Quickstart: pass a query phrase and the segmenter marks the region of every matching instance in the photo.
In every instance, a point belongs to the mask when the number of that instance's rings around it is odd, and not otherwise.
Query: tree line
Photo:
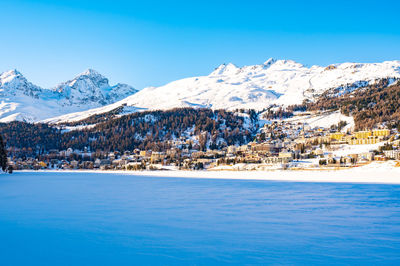
[[[243,114],[222,110],[183,108],[177,108],[166,111],[148,111],[134,113],[118,117],[110,114],[101,117],[97,115],[70,125],[86,125],[93,121],[100,121],[93,127],[84,128],[80,130],[66,131],[65,125],[52,125],[39,123],[13,122],[0,124],[0,132],[6,140],[8,149],[14,154],[19,156],[28,155],[38,155],[46,153],[53,149],[62,150],[69,148],[82,150],[87,149],[94,151],[98,150],[107,151],[131,151],[135,149],[159,151],[165,151],[171,147],[171,141],[184,137],[188,139],[197,139],[192,145],[198,145],[197,149],[202,150],[209,148],[221,148],[228,145],[246,143],[252,140],[258,128],[257,115],[252,111],[247,111],[249,122],[245,121]],[[108,115],[109,119],[103,119]]]
[[[332,109],[339,110],[344,114],[354,116],[356,130],[370,129],[378,125],[385,123],[389,126],[400,127],[400,81],[394,84],[390,85],[390,79],[383,79],[374,84],[366,86],[340,96],[333,96],[329,95],[329,91],[325,93],[315,102],[307,103],[307,110],[327,110]]]
[[[353,116],[355,123],[355,130],[371,129],[379,125],[384,124],[390,128],[395,127],[400,128],[400,81],[398,80],[393,84],[390,82],[396,79],[382,79],[373,84],[364,86],[340,95],[337,94],[336,89],[326,90],[315,102],[309,101],[302,103],[304,104],[289,106],[287,109],[288,112],[299,110],[315,111],[340,110],[344,115]]]

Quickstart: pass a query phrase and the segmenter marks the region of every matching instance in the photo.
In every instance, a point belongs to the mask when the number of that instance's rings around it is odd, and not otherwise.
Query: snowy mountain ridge
[[[347,90],[357,89],[361,85],[366,85],[375,83],[379,80],[387,78],[394,80],[400,79],[400,61],[387,61],[380,63],[349,63],[333,64],[325,67],[319,66],[308,67],[291,60],[278,60],[270,58],[264,64],[238,67],[231,63],[220,65],[207,76],[192,77],[174,81],[163,86],[146,88],[133,95],[113,104],[80,113],[75,113],[47,120],[49,122],[74,121],[82,119],[94,114],[103,113],[122,106],[127,110],[165,110],[178,107],[202,107],[216,109],[249,109],[262,110],[272,105],[284,106],[301,103],[305,100],[313,100],[328,89],[343,87]]]
[[[0,94],[2,97],[16,95],[18,91],[28,96],[37,97],[42,91],[41,87],[36,86],[29,82],[27,80],[18,70],[14,69],[0,74]]]
[[[271,106],[284,106],[301,103],[305,100],[312,100],[328,90],[337,88],[338,95],[347,91],[355,90],[361,86],[375,83],[382,79],[389,79],[395,81],[400,78],[400,61],[387,61],[380,63],[349,63],[333,64],[325,67],[321,66],[314,66],[308,67],[291,60],[278,60],[270,58],[262,64],[239,67],[231,63],[218,66],[209,75],[186,78],[174,81],[159,87],[149,87],[139,91],[126,84],[118,84],[110,86],[107,78],[91,69],[79,74],[72,79],[61,83],[53,88],[44,89],[31,83],[17,70],[11,70],[0,74],[0,122],[6,122],[14,120],[56,122],[81,120],[91,115],[107,112],[117,108],[122,108],[122,114],[143,110],[165,110],[178,107],[202,107],[216,109],[249,109],[262,110]]]
[[[282,105],[298,104],[307,99],[312,99],[329,89],[351,84],[358,87],[360,82],[373,83],[383,78],[400,78],[400,61],[390,61],[372,64],[347,63],[331,65],[327,67],[313,66],[309,68],[290,60],[278,60],[270,59],[263,64],[258,65],[239,67],[232,64],[220,65],[210,75],[179,80],[157,88],[146,88],[134,95],[124,100],[128,106],[150,109],[167,109],[175,107],[183,107],[200,106],[218,109],[233,109],[240,108],[261,110],[273,104]]]
[[[35,85],[28,81],[19,71],[14,69],[0,74],[0,122],[7,122],[17,120],[32,122],[63,114],[91,109],[113,103],[137,92],[137,90],[130,86],[125,84],[117,84],[110,87],[108,79],[103,76],[94,70],[90,69],[78,75],[73,79],[62,83],[53,88],[45,89]]]

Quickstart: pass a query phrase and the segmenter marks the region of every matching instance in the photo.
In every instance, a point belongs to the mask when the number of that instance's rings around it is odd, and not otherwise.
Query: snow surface
[[[231,110],[239,108],[262,110],[273,105],[288,105],[301,103],[306,99],[313,99],[325,91],[332,88],[341,88],[340,91],[350,91],[363,85],[373,83],[382,78],[391,78],[393,81],[400,78],[400,61],[387,61],[380,63],[347,63],[331,65],[327,67],[316,66],[308,67],[290,60],[281,60],[269,59],[263,64],[250,66],[238,67],[233,64],[222,64],[207,76],[194,77],[178,80],[160,87],[148,87],[138,92],[130,86],[125,84],[118,84],[110,86],[107,78],[95,71],[90,69],[78,75],[71,80],[62,83],[51,89],[43,89],[27,81],[23,75],[15,69],[0,74],[0,122],[6,122],[16,120],[57,122],[81,120],[91,115],[107,112],[118,107],[124,106],[124,114],[142,110],[164,110],[179,107],[206,107],[216,109],[227,109]]]
[[[312,128],[321,127],[328,128],[332,125],[338,125],[339,122],[343,121],[347,122],[347,126],[343,127],[342,132],[346,132],[349,129],[354,129],[355,123],[353,117],[346,116],[339,111],[332,112],[327,112],[320,114],[304,114],[300,113],[292,117],[284,120],[286,121],[294,123],[298,122],[302,123],[307,124]]]
[[[98,171],[94,170],[96,172],[114,174],[112,173],[142,176],[165,177],[188,178],[226,179],[251,180],[266,180],[281,181],[304,182],[318,182],[341,183],[370,183],[393,184],[400,184],[400,167],[395,167],[395,161],[388,161],[384,162],[373,162],[364,166],[340,170],[282,170],[260,171],[173,171]],[[78,172],[93,172],[93,170],[83,170]]]
[[[313,99],[328,89],[344,87],[349,90],[352,86],[356,88],[363,84],[374,83],[381,78],[400,78],[400,61],[387,61],[380,63],[347,63],[331,65],[327,67],[316,66],[308,67],[290,60],[281,60],[269,59],[264,64],[250,66],[238,67],[233,64],[222,64],[207,76],[193,77],[175,81],[160,87],[148,87],[114,105],[112,109],[124,105],[144,110],[170,109],[177,107],[206,107],[216,109],[235,109],[240,108],[262,110],[272,105],[289,105],[302,103],[306,99]],[[52,119],[48,121],[78,120],[86,118],[90,114],[106,112],[111,108],[107,106],[88,112]]]
[[[110,104],[122,99],[138,91],[126,84],[118,84],[114,86],[109,86],[108,79],[93,70],[90,69],[78,75],[73,79],[58,85],[54,88],[48,89],[44,89],[31,83],[17,70],[11,70],[0,74],[0,122],[8,122],[16,120],[32,122],[42,120],[46,118],[62,115],[68,113],[86,110]]]
[[[371,144],[355,145],[351,145],[345,144],[338,146],[335,150],[329,151],[335,156],[344,156],[354,154],[361,154],[376,150],[378,150],[380,146],[385,146],[383,145],[387,142],[378,142],[380,143]]]
[[[271,59],[265,64],[239,68],[232,64],[220,66],[208,76],[188,78],[172,82],[164,86],[156,88],[147,88],[125,100],[128,105],[151,109],[169,109],[175,107],[184,107],[199,106],[220,109],[226,108],[230,109],[247,108],[261,110],[273,104],[291,105],[300,103],[304,100],[321,93],[330,88],[334,88],[346,84],[362,81],[374,82],[377,78],[394,77],[400,78],[400,61],[385,62],[378,64],[354,64],[348,63],[336,65],[334,69],[328,70],[324,67],[315,66],[308,68],[291,60],[280,60],[276,61]]]

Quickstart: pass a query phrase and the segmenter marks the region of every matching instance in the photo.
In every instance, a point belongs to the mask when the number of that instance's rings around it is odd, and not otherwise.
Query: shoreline
[[[310,182],[333,183],[360,183],[383,184],[400,184],[400,167],[394,167],[394,164],[389,162],[376,162],[366,165],[347,169],[335,170],[318,169],[300,170],[281,170],[253,171],[207,170],[192,171],[188,170],[160,170],[150,171],[146,170],[142,171],[110,170],[25,170],[15,171],[15,173],[22,172],[55,172],[60,173],[64,172],[69,173],[95,173],[118,174],[151,177],[186,178],[209,179],[255,180],[275,181],[298,182]]]

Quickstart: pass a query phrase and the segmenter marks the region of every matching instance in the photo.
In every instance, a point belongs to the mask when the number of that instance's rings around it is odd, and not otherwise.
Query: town
[[[379,128],[371,130],[359,131],[343,130],[344,122],[330,128],[316,127],[312,128],[305,123],[282,120],[276,120],[265,124],[259,131],[252,142],[239,146],[232,145],[219,149],[207,149],[202,151],[195,139],[182,136],[177,139],[168,141],[170,148],[164,151],[141,150],[105,152],[101,151],[79,150],[68,149],[59,151],[54,149],[34,157],[21,158],[13,157],[8,157],[8,165],[14,170],[65,169],[132,170],[241,170],[304,169],[337,169],[353,167],[367,164],[373,161],[400,160],[400,136],[397,129]]]

